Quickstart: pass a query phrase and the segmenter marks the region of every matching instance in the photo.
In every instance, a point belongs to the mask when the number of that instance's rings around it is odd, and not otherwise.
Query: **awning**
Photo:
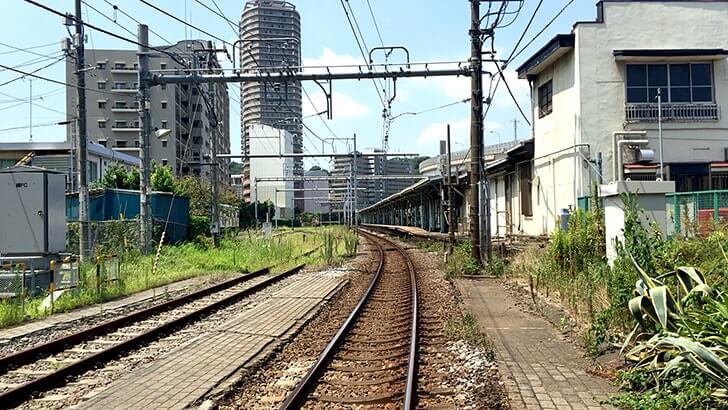
[[[726,58],[728,55],[728,50],[722,49],[623,49],[612,51],[616,61],[684,61],[707,60],[714,60]]]

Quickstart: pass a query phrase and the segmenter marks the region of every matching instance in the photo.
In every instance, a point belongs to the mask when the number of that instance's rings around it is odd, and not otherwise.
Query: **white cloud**
[[[334,119],[351,119],[366,116],[370,110],[366,106],[358,102],[348,95],[340,92],[333,92],[332,104],[332,108]],[[326,110],[326,98],[322,91],[312,93],[308,92],[314,105],[313,107],[307,97],[303,99],[303,115],[308,116]]]
[[[307,67],[313,67],[304,71],[307,73],[312,73],[327,72],[326,67],[338,66],[356,66],[360,65],[364,66],[364,62],[362,58],[357,58],[347,54],[339,54],[328,48],[324,48],[320,56],[313,58],[303,57],[303,65]],[[346,68],[331,68],[329,72],[351,72],[357,69],[354,67],[350,67]]]
[[[449,123],[451,127],[451,144],[453,151],[461,150],[468,146],[468,137],[470,121],[469,116],[455,121],[433,123],[419,133],[416,139],[416,145],[431,154],[435,154],[439,152],[439,141],[445,139],[447,126]]]

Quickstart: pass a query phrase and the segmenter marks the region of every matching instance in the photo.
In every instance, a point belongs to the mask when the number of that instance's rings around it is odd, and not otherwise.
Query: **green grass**
[[[268,240],[259,231],[249,231],[222,239],[220,249],[213,248],[210,238],[199,238],[194,242],[173,246],[164,246],[161,251],[157,269],[153,272],[154,255],[124,255],[118,281],[108,281],[104,268],[97,282],[95,265],[82,265],[80,269],[80,288],[74,291],[67,292],[54,302],[52,311],[41,308],[41,301],[46,296],[31,298],[0,301],[0,328],[6,327],[48,315],[102,302],[148,289],[203,275],[209,275],[218,280],[241,273],[250,272],[266,267],[273,267],[273,272],[281,272],[303,263],[310,265],[331,265],[341,263],[345,255],[351,252],[351,233],[343,227],[287,230]],[[323,254],[324,237],[329,237],[331,242],[328,255]],[[305,257],[301,255],[313,250],[312,254]]]

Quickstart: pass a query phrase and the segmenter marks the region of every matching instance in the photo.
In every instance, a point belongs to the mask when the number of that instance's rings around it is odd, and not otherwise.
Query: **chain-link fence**
[[[678,234],[689,235],[700,234],[705,236],[715,225],[728,221],[728,190],[715,190],[713,191],[687,192],[666,194],[666,201],[668,221],[668,235]]]

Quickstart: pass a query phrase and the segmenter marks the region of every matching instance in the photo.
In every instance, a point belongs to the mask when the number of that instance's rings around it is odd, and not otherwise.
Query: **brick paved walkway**
[[[299,276],[289,284],[274,293],[272,297],[265,299],[227,321],[214,331],[195,339],[144,367],[131,372],[80,404],[77,408],[100,409],[182,409],[197,401],[240,369],[249,365],[264,350],[280,343],[312,316],[323,301],[329,299],[344,281],[344,277],[333,277],[315,273],[307,273]]]
[[[497,360],[513,409],[590,409],[612,408],[599,405],[599,401],[617,390],[608,381],[585,372],[590,364],[580,351],[569,342],[545,319],[523,311],[515,304],[513,298],[496,279],[478,280],[457,280],[457,286],[463,298],[466,309],[476,316],[481,326],[494,340]]]
[[[112,301],[76,309],[66,313],[55,314],[48,317],[5,329],[0,329],[0,343],[7,340],[27,335],[34,332],[50,328],[60,324],[71,322],[82,318],[96,315],[103,311],[104,313],[117,309],[122,308],[131,304],[149,301],[161,297],[167,292],[172,292],[199,286],[203,284],[211,278],[208,275],[196,277],[143,291],[119,298]]]

